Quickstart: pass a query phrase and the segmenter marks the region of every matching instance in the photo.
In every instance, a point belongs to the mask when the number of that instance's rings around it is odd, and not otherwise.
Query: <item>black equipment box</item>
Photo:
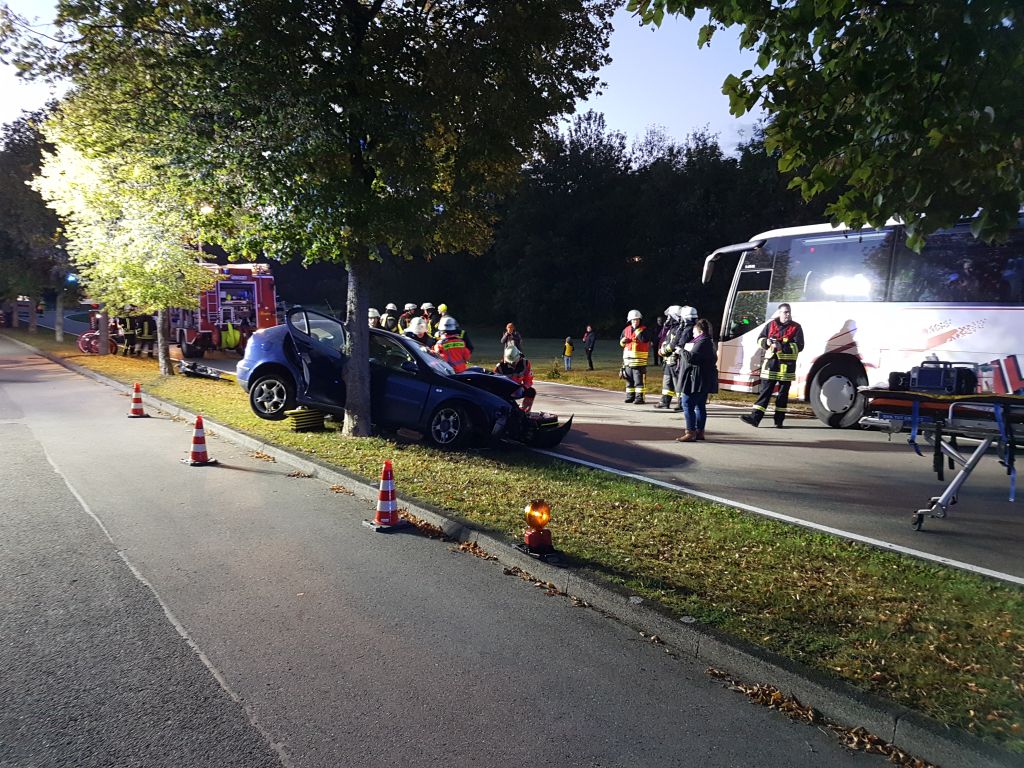
[[[977,388],[977,375],[973,364],[929,360],[910,370],[907,389],[913,391],[949,395],[964,395],[976,393]]]

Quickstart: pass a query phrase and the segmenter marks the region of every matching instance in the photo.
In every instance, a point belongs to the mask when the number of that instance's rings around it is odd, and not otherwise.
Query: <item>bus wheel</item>
[[[854,363],[842,360],[834,360],[823,365],[816,374],[810,385],[809,398],[814,414],[823,422],[834,428],[846,428],[855,426],[863,414],[866,400],[857,392],[857,387],[867,385],[867,379],[862,369]]]

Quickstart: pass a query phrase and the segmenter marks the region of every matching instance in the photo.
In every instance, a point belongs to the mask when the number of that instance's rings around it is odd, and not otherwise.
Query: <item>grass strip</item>
[[[1024,753],[1024,591],[1004,583],[747,514],[743,512],[515,449],[452,453],[381,438],[343,439],[334,431],[295,434],[285,423],[261,421],[251,413],[246,397],[237,384],[158,374],[154,361],[84,355],[41,334],[7,330],[7,334],[127,384],[138,380],[147,392],[284,447],[297,449],[371,479],[378,476],[383,459],[393,459],[399,492],[433,503],[487,528],[517,539],[523,528],[521,510],[527,499],[543,497],[553,504],[552,530],[559,549],[610,581],[660,603],[679,616],[687,616],[814,667],[1020,753]]]

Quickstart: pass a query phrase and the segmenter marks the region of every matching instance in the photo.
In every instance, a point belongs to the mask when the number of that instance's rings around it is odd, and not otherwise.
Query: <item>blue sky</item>
[[[642,28],[624,11],[620,11],[614,20],[615,27],[609,52],[614,61],[600,73],[607,84],[600,93],[579,105],[581,111],[591,108],[604,113],[609,128],[623,132],[630,139],[642,136],[649,125],[661,126],[670,137],[681,140],[694,130],[706,126],[719,135],[723,148],[731,150],[739,139],[749,136],[756,119],[749,114],[737,120],[728,113],[728,99],[721,92],[721,85],[727,74],[753,67],[754,55],[739,50],[737,32],[730,30],[716,34],[710,47],[697,50],[696,41],[701,22],[667,18],[660,29]],[[13,120],[25,109],[37,108],[45,102],[50,91],[45,85],[37,83],[26,84],[15,77],[12,68],[0,68],[0,124]],[[48,22],[53,14],[53,0],[6,0],[6,4],[22,16]]]

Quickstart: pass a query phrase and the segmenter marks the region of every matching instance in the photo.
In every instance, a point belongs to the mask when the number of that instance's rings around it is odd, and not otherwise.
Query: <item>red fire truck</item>
[[[206,350],[231,349],[243,353],[248,338],[255,330],[277,325],[276,296],[273,276],[266,264],[205,265],[217,273],[218,280],[212,289],[200,293],[198,310],[171,310],[172,333],[184,357],[202,357]]]

